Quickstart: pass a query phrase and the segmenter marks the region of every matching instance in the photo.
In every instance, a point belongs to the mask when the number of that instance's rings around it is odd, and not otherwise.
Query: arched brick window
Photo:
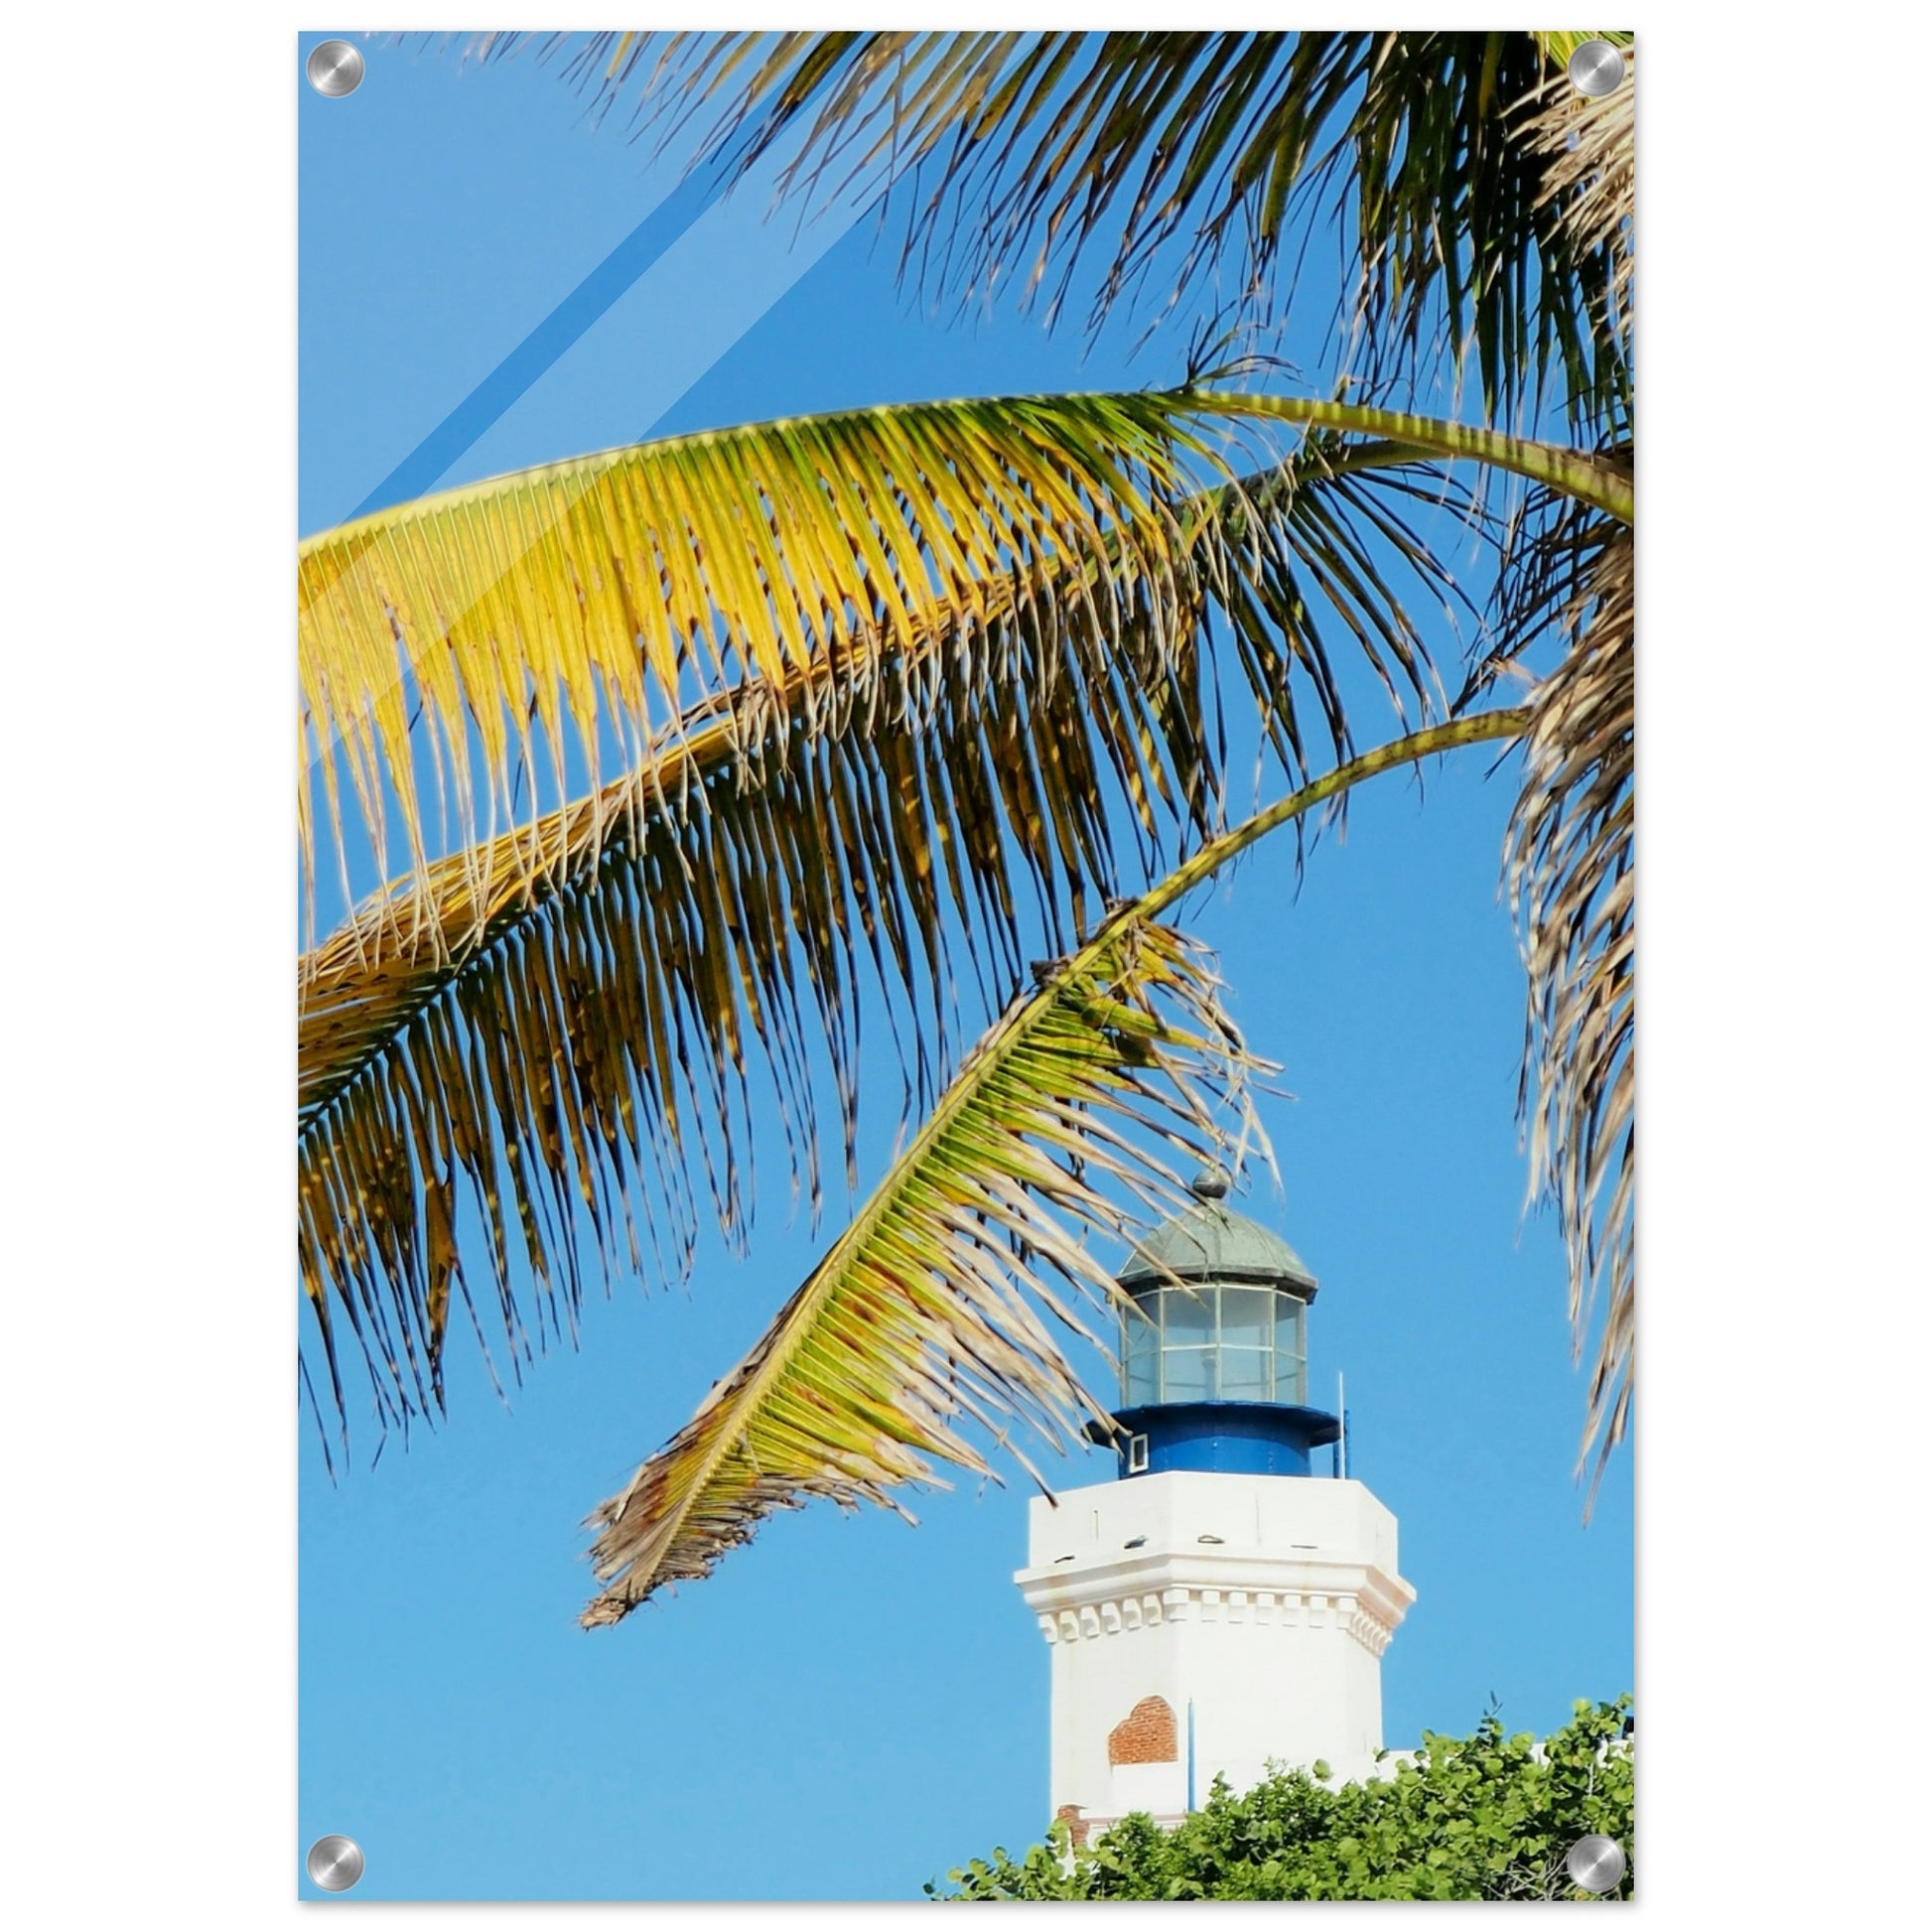
[[[1126,1719],[1110,1732],[1108,1742],[1110,1765],[1176,1761],[1178,1754],[1175,1717],[1173,1710],[1163,1698],[1154,1695],[1140,1701]]]

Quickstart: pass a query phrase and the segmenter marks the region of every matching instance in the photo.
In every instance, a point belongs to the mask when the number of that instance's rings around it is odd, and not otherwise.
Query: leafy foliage
[[[1325,1766],[1276,1772],[1249,1793],[1235,1795],[1218,1778],[1206,1806],[1170,1830],[1139,1814],[1121,1821],[1090,1847],[1073,1847],[1064,1821],[1017,1862],[1000,1849],[949,1873],[950,1891],[925,1890],[949,1900],[1587,1900],[1565,1871],[1564,1857],[1579,1838],[1598,1834],[1618,1842],[1630,1863],[1611,1899],[1634,1897],[1634,1765],[1625,1730],[1628,1696],[1611,1703],[1578,1703],[1571,1723],[1539,1746],[1529,1734],[1508,1735],[1492,1711],[1467,1739],[1429,1734],[1413,1760],[1387,1759],[1381,1776],[1330,1789]]]

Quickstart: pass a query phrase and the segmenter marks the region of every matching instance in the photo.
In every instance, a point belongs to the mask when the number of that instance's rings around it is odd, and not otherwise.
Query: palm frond
[[[1168,244],[1187,236],[1176,274],[1162,260],[1164,305],[1175,309],[1211,289],[1232,289],[1238,309],[1265,322],[1283,314],[1295,277],[1277,292],[1276,271],[1329,223],[1346,250],[1340,323],[1372,387],[1432,372],[1437,352],[1478,372],[1491,415],[1513,417],[1559,380],[1576,420],[1603,428],[1628,387],[1617,335],[1599,326],[1608,257],[1559,216],[1543,149],[1511,138],[1506,112],[1562,68],[1555,37],[1518,33],[881,33],[494,35],[472,50],[497,60],[533,43],[538,59],[559,61],[598,118],[626,101],[633,119],[742,173],[789,134],[798,142],[781,184],[789,192],[903,192],[908,202],[904,265],[926,288],[973,300],[1012,285],[1057,312],[1083,259],[1094,255],[1104,272],[1089,324],[1141,289]]]
[[[308,540],[300,550],[299,644],[305,778],[300,823],[312,899],[317,788],[348,897],[350,823],[371,848],[379,877],[394,873],[392,818],[418,899],[429,890],[433,845],[475,850],[521,823],[532,849],[521,876],[535,879],[542,814],[647,762],[653,743],[699,705],[748,683],[811,693],[813,665],[915,648],[964,611],[978,617],[1011,580],[1089,581],[1088,594],[1172,601],[1181,534],[1167,505],[1202,481],[1230,477],[1229,455],[1267,419],[1399,439],[1541,473],[1566,453],[1418,418],[1196,386],[1168,391],[984,399],[888,407],[705,433],[551,465],[394,507]],[[434,925],[410,943],[437,943]]]
[[[1597,1447],[1596,1479],[1627,1430],[1634,1396],[1635,578],[1631,515],[1609,520],[1574,501],[1553,503],[1520,546],[1506,539],[1504,584],[1515,586],[1516,607],[1505,611],[1505,637],[1519,654],[1542,628],[1558,627],[1569,645],[1562,663],[1535,693],[1523,784],[1507,836],[1506,877],[1529,979],[1521,1110],[1529,1128],[1530,1198],[1553,1200],[1569,1257],[1569,1311],[1580,1361],[1598,1307],[1603,1322],[1589,1376],[1579,1470]],[[1522,105],[1525,139],[1548,160],[1547,196],[1579,247],[1609,264],[1597,311],[1599,325],[1623,341],[1625,363],[1634,366],[1634,87],[1629,80],[1606,96],[1586,98],[1559,76]],[[1628,442],[1603,454],[1628,471],[1634,451]],[[1574,46],[1552,46],[1553,56],[1566,61]]]
[[[1078,1412],[1106,1421],[1107,1406],[1080,1387],[1038,1311],[1093,1340],[1079,1308],[1116,1306],[1116,1283],[1089,1246],[1095,1237],[1123,1239],[1140,1213],[1159,1213],[1180,1197],[1173,1156],[1196,1160],[1225,1145],[1224,1121],[1233,1114],[1245,1145],[1266,1146],[1247,1099],[1255,1062],[1224,1016],[1203,954],[1161,920],[1166,911],[1257,840],[1343,796],[1356,784],[1448,749],[1519,736],[1527,715],[1507,710],[1430,728],[1350,760],[1214,839],[1136,901],[1117,906],[1096,934],[1018,997],[969,1057],[912,1143],[744,1362],[716,1385],[689,1424],[591,1516],[593,1570],[605,1587],[582,1616],[591,1628],[618,1621],[666,1585],[704,1577],[771,1513],[820,1497],[898,1508],[895,1487],[935,1480],[935,1460],[987,1475],[993,1470],[956,1424],[976,1421],[1010,1449],[1016,1423],[1057,1449]]]
[[[1573,644],[1559,667],[1533,694],[1522,790],[1508,831],[1506,879],[1530,987],[1521,1104],[1529,1129],[1530,1197],[1553,1199],[1570,1260],[1570,1317],[1580,1359],[1598,1304],[1605,1316],[1589,1381],[1580,1468],[1600,1439],[1597,1472],[1626,1432],[1634,1388],[1634,1004],[1635,976],[1634,735],[1634,540],[1626,529],[1603,550],[1587,593],[1567,614]]]
[[[1619,49],[1632,48],[1635,36],[1627,31],[1605,30],[1538,30],[1532,36],[1543,50],[1551,66],[1557,69],[1566,69],[1571,58],[1586,44],[1593,40],[1602,40]]]
[[[1627,537],[1629,521],[1558,489],[1532,488],[1494,526],[1498,568],[1480,640],[1453,708],[1458,715],[1487,694],[1506,673],[1524,677],[1523,663],[1551,639],[1567,649],[1577,613],[1587,607],[1606,554]],[[1628,449],[1610,455],[1628,471]]]
[[[899,1509],[894,1488],[935,1479],[935,1460],[990,1476],[991,1466],[955,1425],[970,1418],[1005,1440],[1018,1423],[1058,1449],[1080,1411],[1106,1416],[1080,1386],[1040,1313],[1093,1338],[1076,1310],[1081,1293],[1105,1309],[1114,1290],[1087,1239],[1124,1236],[1133,1224],[1102,1180],[1152,1206],[1181,1193],[1172,1157],[1203,1158],[1214,1148],[1215,1102],[1238,1101],[1251,1064],[1219,1008],[1206,962],[1177,932],[1124,918],[1042,993],[1021,1003],[975,1049],[911,1147],[751,1353],[714,1390],[686,1428],[588,1520],[599,1532],[590,1557],[602,1589],[581,1618],[589,1628],[617,1622],[666,1585],[702,1578],[773,1511],[825,1496],[849,1508],[865,1500]]]
[[[388,906],[331,943],[304,993],[301,1254],[306,1291],[324,1324],[332,1301],[350,1311],[376,1387],[398,1421],[437,1383],[450,1285],[487,1278],[513,1358],[531,1352],[515,1285],[534,1279],[538,1338],[574,1324],[585,1281],[626,1270],[665,1279],[688,1271],[701,1190],[729,1237],[742,1237],[748,1202],[753,1057],[769,1072],[785,1119],[796,1190],[820,1197],[813,1059],[830,1060],[848,1158],[854,1140],[863,970],[914,1005],[900,1035],[910,1105],[927,1098],[944,1045],[952,973],[1019,966],[1030,889],[1050,939],[1117,876],[1105,801],[1126,796],[1150,833],[1161,809],[1205,826],[1219,810],[1187,633],[1169,654],[1154,634],[1170,614],[1117,605],[1103,636],[1083,597],[1061,604],[1017,596],[988,634],[964,619],[945,656],[886,657],[835,718],[794,706],[785,733],[747,758],[738,712],[685,735],[676,759],[543,821],[539,849],[555,867],[527,885],[521,834],[436,868],[431,905],[406,923],[445,922],[451,957],[383,940]],[[487,1243],[465,1263],[454,1238],[459,1196],[481,1215]],[[595,1251],[580,1254],[575,1229],[588,1211]]]
[[[1217,402],[1132,394],[983,400],[881,408],[683,437],[548,466],[377,512],[302,544],[298,593],[306,852],[312,850],[314,779],[347,879],[345,780],[381,877],[405,867],[426,888],[435,845],[467,848],[570,798],[639,764],[653,739],[701,699],[756,679],[779,688],[816,656],[910,645],[1015,573],[1088,562],[1105,566],[1095,590],[1167,578],[1173,534],[1157,505],[1182,484],[1185,461],[1216,462],[1188,424],[1217,414]]]
[[[1285,465],[1155,512],[1182,534],[1165,587],[1069,566],[975,587],[912,651],[854,649],[789,672],[783,688],[750,682],[667,733],[636,772],[521,831],[433,866],[427,893],[404,880],[307,960],[301,979],[301,1267],[341,1404],[331,1306],[346,1310],[387,1416],[401,1420],[436,1396],[451,1297],[486,1280],[514,1361],[575,1321],[585,1279],[621,1271],[676,1277],[688,1269],[700,1187],[729,1235],[742,1234],[754,1056],[777,1082],[795,1187],[819,1203],[819,1135],[809,1066],[830,1062],[850,1173],[863,977],[909,1005],[900,1040],[909,1110],[945,1077],[949,976],[970,969],[985,989],[1015,976],[1033,931],[1058,952],[1121,882],[1112,833],[1120,813],[1141,839],[1144,871],[1170,834],[1196,841],[1220,824],[1224,792],[1216,650],[1230,642],[1274,753],[1292,777],[1307,770],[1300,702],[1312,694],[1338,757],[1348,745],[1331,637],[1430,710],[1435,676],[1406,600],[1445,594],[1446,579],[1404,520],[1417,498],[1440,503],[1448,483],[1408,449],[1319,432]],[[536,1309],[519,1309],[516,1284],[529,1275]],[[591,1254],[577,1248],[579,1213],[591,1219]]]
[[[1600,1439],[1597,1472],[1625,1434],[1633,1395],[1634,1276],[1634,543],[1631,525],[1573,498],[1533,491],[1526,516],[1503,531],[1493,647],[1472,671],[1455,709],[1469,708],[1546,638],[1560,639],[1563,653],[1549,675],[1530,689],[1533,731],[1505,847],[1505,879],[1527,973],[1527,1010],[1518,1110],[1527,1128],[1530,1205],[1553,1204],[1568,1255],[1570,1315],[1580,1360],[1597,1308],[1608,1307],[1587,1396],[1580,1468]]]
[[[1544,159],[1543,199],[1556,213],[1577,252],[1608,268],[1593,292],[1597,330],[1620,343],[1620,360],[1634,369],[1635,104],[1634,52],[1625,35],[1545,35],[1558,70],[1519,102],[1514,112],[1526,147]],[[1585,96],[1570,83],[1561,67],[1587,38],[1600,38],[1622,46],[1627,79],[1606,95]]]

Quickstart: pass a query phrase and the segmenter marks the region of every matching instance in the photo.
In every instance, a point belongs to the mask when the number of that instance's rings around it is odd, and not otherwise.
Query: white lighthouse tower
[[[1318,1285],[1286,1241],[1226,1206],[1227,1175],[1210,1168],[1193,1182],[1194,1204],[1138,1249],[1119,1281],[1133,1305],[1123,1331],[1120,1479],[1031,1502],[1029,1564],[1015,1579],[1051,1649],[1050,1795],[1055,1814],[1071,1820],[1076,1841],[1136,1810],[1170,1823],[1204,1801],[1216,1773],[1240,1791],[1261,1780],[1270,1761],[1303,1766],[1323,1758],[1341,1779],[1369,1776],[1381,1742],[1380,1656],[1416,1594],[1398,1572],[1395,1518],[1359,1481],[1311,1473],[1310,1449],[1336,1442],[1340,1419],[1307,1405],[1307,1315]]]

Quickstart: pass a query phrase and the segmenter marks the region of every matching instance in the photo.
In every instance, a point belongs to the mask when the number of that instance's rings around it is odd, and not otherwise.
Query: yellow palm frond
[[[702,699],[754,680],[781,689],[815,658],[908,646],[1016,572],[1095,561],[1097,596],[1121,582],[1165,582],[1172,538],[1156,511],[1189,456],[1213,463],[1185,421],[1211,413],[1174,397],[1125,395],[1007,399],[889,407],[679,438],[553,465],[387,509],[304,542],[299,557],[299,647],[305,754],[337,846],[345,846],[348,794],[383,875],[404,868],[425,889],[435,846],[475,846],[640,762],[652,741]]]
[[[743,1235],[752,1111],[745,1093],[755,1055],[773,1081],[791,1143],[794,1180],[818,1203],[820,1135],[809,1063],[829,1053],[849,1160],[855,1129],[862,964],[911,1009],[908,1100],[924,1102],[945,1047],[950,977],[969,962],[999,975],[1019,967],[1031,895],[1049,936],[1116,878],[1106,800],[1126,799],[1153,833],[1163,790],[1173,813],[1205,830],[1219,810],[1186,628],[1169,649],[1147,605],[1116,604],[1103,637],[1085,596],[1014,599],[987,630],[962,622],[943,654],[893,655],[809,708],[799,702],[750,759],[738,708],[684,726],[642,772],[518,833],[432,869],[430,894],[379,904],[326,947],[307,975],[302,1005],[301,1265],[326,1339],[331,1305],[349,1311],[378,1389],[402,1417],[437,1378],[451,1287],[489,1276],[512,1353],[525,1352],[515,1285],[527,1272],[538,1285],[537,1323],[572,1321],[587,1271],[681,1277],[695,1239],[696,1191],[704,1188],[728,1237]],[[481,1211],[486,1244],[467,1264],[438,1231],[456,1223],[458,1197]],[[403,941],[435,920],[446,951]],[[580,1253],[574,1225],[581,1211],[592,1224],[591,1253]],[[524,874],[532,849],[548,863],[534,888]]]
[[[298,634],[305,774],[300,822],[312,897],[317,788],[346,887],[351,821],[384,876],[404,869],[416,894],[429,893],[434,848],[481,851],[519,823],[530,838],[523,879],[538,877],[543,814],[640,765],[695,705],[750,684],[814,691],[813,665],[915,649],[963,613],[977,620],[1008,581],[1085,582],[1095,600],[1138,594],[1172,604],[1186,539],[1167,506],[1205,472],[1226,479],[1228,440],[1271,422],[1389,439],[1582,490],[1621,486],[1571,452],[1452,423],[1325,401],[1192,387],[1170,391],[1005,398],[885,407],[679,438],[556,464],[384,510],[304,542],[299,557]]]

